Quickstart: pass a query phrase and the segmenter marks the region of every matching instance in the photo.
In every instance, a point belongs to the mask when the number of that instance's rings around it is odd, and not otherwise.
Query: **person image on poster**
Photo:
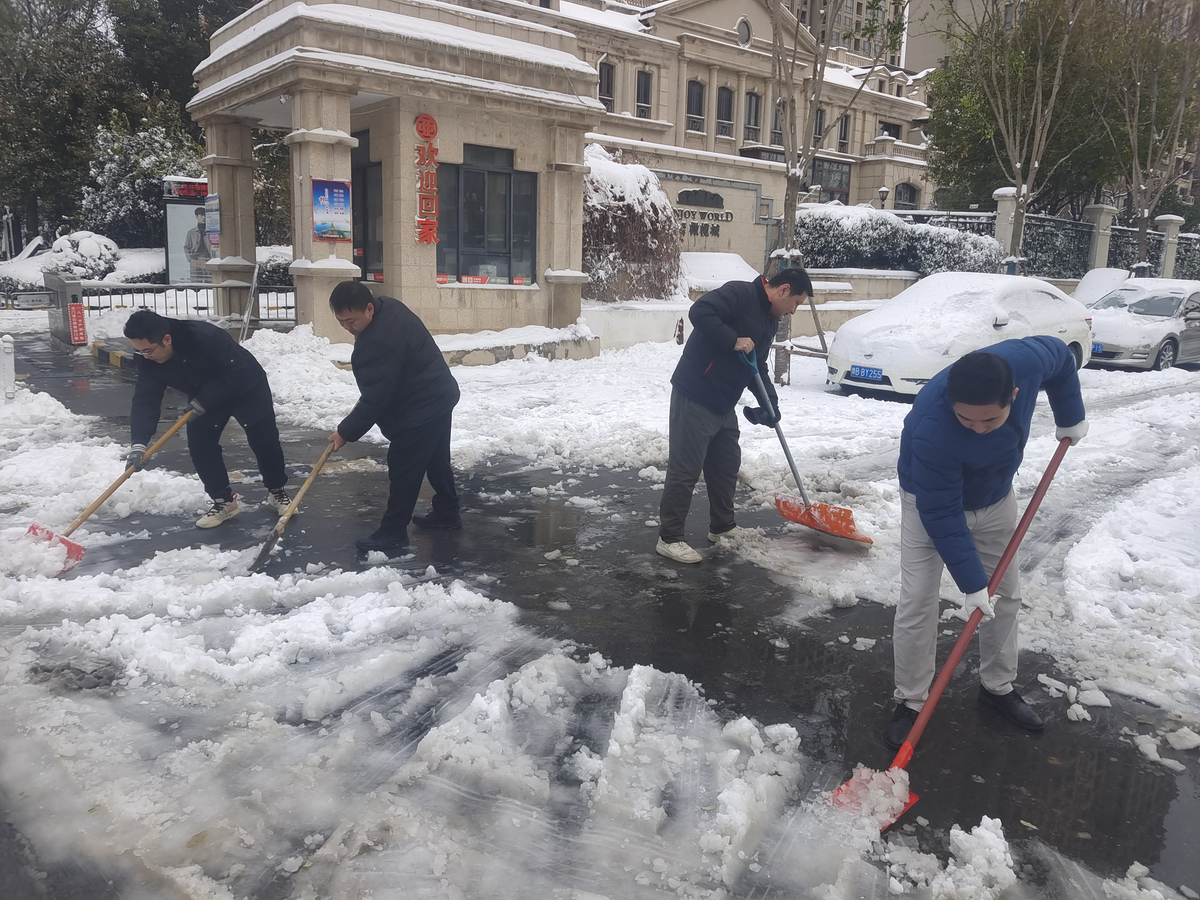
[[[207,262],[212,256],[211,249],[205,229],[205,207],[196,207],[194,211],[196,219],[196,224],[194,228],[188,231],[185,239],[184,252],[190,267],[190,277],[193,282],[209,283],[212,279],[211,274],[207,267]]]

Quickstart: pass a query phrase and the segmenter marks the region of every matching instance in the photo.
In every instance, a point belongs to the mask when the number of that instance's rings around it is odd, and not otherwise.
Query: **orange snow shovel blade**
[[[909,792],[907,767],[913,756],[916,747],[945,689],[983,617],[983,611],[977,608],[970,615],[965,626],[933,683],[924,704],[887,772],[877,772],[860,764],[849,780],[830,794],[831,804],[848,812],[873,818],[878,822],[881,831],[891,826],[918,801],[917,795]],[[1060,442],[987,585],[988,596],[994,595],[1016,552],[1071,442],[1069,437]]]
[[[790,494],[776,493],[776,507],[784,518],[830,537],[839,538],[866,546],[872,545],[874,540],[857,529],[852,510],[818,502],[805,504],[801,498]]]
[[[56,535],[51,529],[36,523],[31,523],[26,533],[40,540],[49,541],[52,545],[56,542],[64,546],[67,550],[66,561],[62,572],[66,571],[82,560],[85,550],[82,545],[62,535]]]

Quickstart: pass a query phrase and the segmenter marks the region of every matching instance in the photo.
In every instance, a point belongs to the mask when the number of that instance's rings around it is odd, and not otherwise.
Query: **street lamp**
[[[888,186],[884,185],[878,189],[879,198],[880,198],[881,209],[885,208],[886,200],[890,192]]]

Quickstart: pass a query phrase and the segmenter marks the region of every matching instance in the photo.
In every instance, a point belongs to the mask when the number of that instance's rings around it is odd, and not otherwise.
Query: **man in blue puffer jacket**
[[[1012,687],[1017,671],[1017,614],[1021,604],[1018,560],[1014,557],[992,598],[987,593],[987,583],[1015,530],[1017,518],[1012,482],[1023,456],[1038,393],[1045,389],[1057,428],[1056,437],[1077,443],[1088,431],[1074,356],[1061,340],[1043,335],[1003,342],[968,354],[934,377],[918,394],[902,430],[898,471],[902,497],[901,540],[901,594],[894,621],[895,691],[897,706],[883,736],[889,747],[900,748],[929,692],[934,675],[939,614],[939,588],[944,564],[964,595],[964,611],[969,615],[978,607],[985,617],[979,628],[981,685],[978,700],[1028,730],[1041,731],[1044,723]]]
[[[811,280],[802,268],[787,268],[768,281],[762,278],[749,282],[729,282],[697,299],[688,313],[693,329],[672,377],[672,391],[669,418],[669,457],[660,513],[660,535],[655,551],[676,562],[699,563],[702,557],[685,540],[685,524],[695,486],[703,471],[707,486],[710,508],[709,541],[735,533],[734,497],[740,462],[739,431],[735,408],[745,388],[753,381],[753,373],[738,356],[740,350],[756,361],[775,416],[771,417],[763,407],[744,409],[747,421],[772,427],[778,422],[778,402],[765,363],[781,317],[791,314],[812,291]]]

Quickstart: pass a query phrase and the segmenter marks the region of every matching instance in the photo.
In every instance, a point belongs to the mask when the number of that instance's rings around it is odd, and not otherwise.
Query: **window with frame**
[[[437,254],[437,279],[438,283],[511,284],[526,285],[535,283],[535,263],[537,204],[537,177],[535,173],[514,170],[512,150],[466,144],[463,148],[463,164],[441,163],[438,172],[439,220]]]
[[[686,127],[688,131],[701,132],[705,131],[704,114],[704,102],[705,88],[704,84],[698,81],[688,81],[687,86],[686,109]]]
[[[898,183],[895,188],[894,209],[918,209],[918,188],[914,185],[910,183]]]
[[[614,99],[615,67],[612,63],[602,62],[598,65],[599,75],[599,81],[598,96],[608,112],[614,112]]]
[[[850,114],[844,114],[839,120],[837,145],[838,153],[849,153],[849,144],[851,125]]]
[[[652,119],[652,72],[640,70],[636,74],[636,118]]]
[[[819,142],[822,138],[824,134],[824,129],[825,111],[822,107],[815,110],[813,133],[813,140]]]
[[[352,242],[354,261],[362,269],[364,281],[383,282],[383,183],[381,162],[372,162],[370,156],[370,131],[362,131],[352,135],[359,140],[358,146],[351,150],[351,180]]]
[[[899,124],[883,121],[879,122],[878,136],[888,136],[899,140],[901,136],[900,132],[901,128]]]
[[[717,93],[716,128],[717,137],[733,137],[733,118],[734,92],[727,87],[719,87]]]
[[[820,202],[824,203],[835,200],[848,205],[851,168],[849,163],[819,158],[813,161],[812,176],[812,183],[821,185]]]
[[[782,146],[783,142],[782,123],[783,102],[777,101],[774,109],[771,136],[771,144],[775,146]]]
[[[747,92],[745,96],[745,106],[744,141],[757,143],[760,139],[760,110],[761,100],[760,95],[755,92]]]

